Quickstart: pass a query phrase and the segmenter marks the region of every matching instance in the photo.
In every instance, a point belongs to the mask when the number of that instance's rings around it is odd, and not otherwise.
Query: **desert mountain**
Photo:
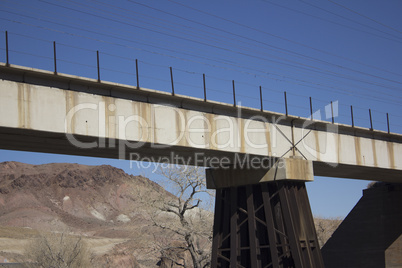
[[[149,253],[154,250],[152,245],[155,239],[169,235],[154,226],[147,215],[148,208],[145,204],[162,195],[168,198],[174,197],[157,184],[142,176],[127,175],[123,170],[106,165],[98,166],[88,166],[76,164],[59,163],[39,165],[32,165],[15,162],[2,162],[0,166],[0,225],[3,230],[2,234],[7,236],[7,228],[17,228],[44,231],[67,231],[90,238],[94,249],[100,255],[114,254],[121,255],[125,258],[132,255],[145,267],[155,267],[157,262],[157,253],[151,258]],[[0,255],[7,255],[7,246],[5,241],[0,239]],[[14,248],[14,253],[19,251]]]
[[[149,214],[153,214],[148,204],[162,197],[165,201],[175,197],[156,183],[144,177],[129,175],[122,170],[108,165],[96,166],[87,166],[78,164],[60,163],[37,165],[32,165],[15,162],[2,162],[0,166],[0,263],[2,258],[15,259],[21,254],[26,242],[40,232],[67,232],[85,237],[97,259],[98,267],[168,267],[161,265],[159,255],[162,245],[168,243],[181,243],[176,241],[173,233],[154,226]],[[321,246],[328,239],[341,221],[340,219],[325,219],[315,218],[316,226]],[[174,220],[166,215],[162,215],[167,222]]]

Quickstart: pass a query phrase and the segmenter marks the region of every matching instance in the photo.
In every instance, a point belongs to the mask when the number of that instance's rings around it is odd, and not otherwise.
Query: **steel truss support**
[[[304,182],[283,181],[281,182],[267,182],[251,185],[226,188],[216,190],[216,197],[214,231],[212,255],[212,267],[230,267],[261,268],[270,267],[277,268],[292,267],[299,268],[324,267],[315,229],[312,215]]]

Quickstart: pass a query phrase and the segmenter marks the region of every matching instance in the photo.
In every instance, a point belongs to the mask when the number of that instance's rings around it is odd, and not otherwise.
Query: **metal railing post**
[[[54,62],[54,74],[57,74],[57,64],[56,49],[56,43],[57,42],[53,41],[53,46]]]
[[[350,108],[351,106],[351,115],[352,127],[354,127],[354,118],[353,111],[353,107],[351,104]]]
[[[100,76],[100,66],[99,55],[99,51],[97,51],[97,68],[98,78],[98,82],[100,82],[101,81]]]
[[[138,63],[138,59],[135,60],[136,68],[136,77],[137,89],[141,88],[140,87],[139,82],[139,72]]]
[[[388,133],[390,133],[390,128],[389,119],[389,115],[390,114],[386,113],[387,119],[387,125]]]
[[[175,93],[174,87],[173,72],[172,67],[170,67],[171,82],[172,90],[172,94],[174,97]]]
[[[262,86],[259,86],[260,96],[260,103],[261,111],[263,111],[263,101],[262,90]]]
[[[285,113],[287,117],[288,115],[288,110],[287,99],[287,95],[286,91],[284,91],[284,95],[285,105]]]
[[[369,113],[370,123],[370,130],[373,130],[372,117],[371,113],[371,109],[369,109]]]
[[[234,80],[232,80],[233,92],[234,107],[236,107],[236,101],[235,88],[235,84]]]
[[[6,64],[7,66],[11,65],[9,63],[9,53],[8,38],[8,31],[5,31],[5,35],[6,49]]]
[[[204,96],[204,101],[206,102],[207,101],[206,86],[206,78],[204,73],[203,76],[203,82]]]

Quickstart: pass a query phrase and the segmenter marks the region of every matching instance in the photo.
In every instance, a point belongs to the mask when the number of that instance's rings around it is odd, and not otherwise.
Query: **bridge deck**
[[[168,93],[130,86],[61,74],[56,75],[51,72],[17,66],[7,66],[0,64],[0,148],[7,149],[127,159],[137,160],[168,161],[180,160],[184,163],[211,166],[217,165],[217,161],[222,161],[226,164],[247,164],[264,165],[271,164],[279,158],[300,157],[313,162],[314,175],[336,177],[397,182],[402,181],[402,152],[402,135],[315,120],[243,107],[236,107],[226,104],[183,96],[172,96]]]

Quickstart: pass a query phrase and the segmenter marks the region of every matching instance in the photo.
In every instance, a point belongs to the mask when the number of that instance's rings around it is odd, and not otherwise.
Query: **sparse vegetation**
[[[90,267],[90,253],[84,241],[80,237],[68,235],[65,233],[49,233],[47,234],[43,234],[31,240],[26,246],[24,254],[24,264],[26,267],[39,268],[37,267],[50,268],[54,267],[61,268],[71,268]]]
[[[210,260],[213,217],[212,206],[213,194],[205,188],[204,169],[189,167],[173,167],[158,171],[168,181],[164,187],[141,176],[131,176],[118,169],[108,166],[93,167],[74,164],[51,164],[35,166],[14,162],[0,163],[0,188],[8,190],[0,193],[0,238],[0,255],[12,261],[21,262],[21,256],[26,255],[23,261],[32,267],[53,267],[41,266],[33,252],[46,257],[46,245],[54,244],[51,256],[61,256],[76,246],[86,251],[84,243],[92,250],[86,256],[92,258],[91,263],[94,267],[156,267],[158,262],[163,267],[208,267]],[[319,241],[322,246],[341,222],[340,218],[328,219],[316,217],[315,221]],[[66,226],[76,233],[86,233],[85,239],[60,233],[49,234],[43,233],[50,230],[62,231]],[[69,243],[70,238],[74,247],[70,246],[62,250],[56,248],[62,244]],[[91,213],[92,209],[102,214],[105,220],[98,219]],[[13,187],[14,180],[27,181],[20,187]],[[23,250],[27,244],[32,251],[28,254],[24,254]],[[88,263],[83,267],[91,267]],[[67,267],[60,265],[56,267]]]
[[[169,168],[161,169],[158,172],[167,179],[169,187],[174,190],[175,198],[160,198],[151,204],[156,209],[153,214],[152,218],[154,225],[164,230],[168,230],[180,238],[180,241],[160,241],[159,245],[161,257],[161,259],[168,260],[176,266],[200,268],[209,267],[211,250],[212,236],[213,213],[207,210],[201,209],[201,196],[204,200],[212,196],[211,192],[206,189],[204,170],[201,168],[186,166],[170,166]],[[191,258],[191,263],[186,263],[185,252],[189,254]]]
[[[323,247],[326,242],[332,235],[338,227],[342,222],[342,218],[338,217],[334,218],[330,218],[314,217],[314,221],[317,235],[317,238],[319,242],[320,247]]]

